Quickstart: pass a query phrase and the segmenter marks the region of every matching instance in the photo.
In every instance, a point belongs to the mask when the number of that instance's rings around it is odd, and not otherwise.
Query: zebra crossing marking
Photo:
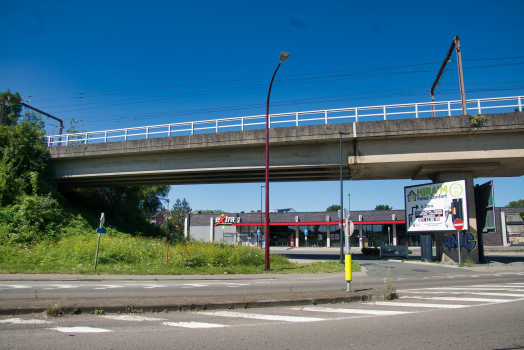
[[[471,287],[438,287],[430,288],[418,289],[406,290],[402,290],[402,292],[414,291],[418,290],[422,291],[426,290],[431,291],[437,291],[439,290],[444,292],[450,290],[464,290],[469,291],[476,290],[480,291],[484,290],[489,291],[514,291],[518,292],[520,291],[524,291],[524,290],[512,287],[477,287],[473,286]]]
[[[305,311],[319,312],[334,313],[356,314],[373,315],[378,315],[382,316],[393,315],[409,314],[414,312],[406,311],[396,311],[380,310],[358,309],[333,308],[318,307],[306,307],[302,308],[296,308]]]
[[[4,323],[21,324],[43,324],[56,323],[54,322],[45,320],[33,319],[26,320],[18,318],[9,318],[11,319],[0,320],[0,323]]]
[[[210,323],[196,322],[163,322],[162,325],[178,327],[189,328],[216,328],[231,327],[228,325],[214,324]]]
[[[400,299],[412,299],[431,300],[452,301],[463,301],[480,302],[497,303],[501,303],[513,301],[515,300],[510,299],[503,299],[481,298],[469,298],[447,297],[428,297],[410,296],[406,296],[402,297],[401,295]]]
[[[163,321],[166,319],[158,318],[154,318],[142,316],[134,315],[104,315],[103,318],[124,321]]]
[[[442,293],[458,295],[462,294],[483,295],[488,296],[492,295],[493,296],[501,296],[520,297],[524,297],[524,294],[502,293],[480,292],[470,292],[466,291],[450,292],[426,291],[406,291],[407,293],[422,294],[444,294]]]
[[[263,314],[257,314],[245,313],[229,311],[222,311],[208,312],[197,312],[200,314],[210,316],[228,317],[237,318],[255,319],[262,320],[276,321],[297,322],[310,322],[323,321],[326,319],[322,318],[305,317],[295,316],[269,315]]]
[[[421,303],[417,303],[399,302],[393,301],[391,302],[374,302],[375,305],[384,306],[393,306],[410,307],[431,308],[452,309],[456,309],[460,308],[469,307],[469,305],[447,304],[437,304]]]
[[[75,327],[62,327],[48,328],[49,330],[53,330],[66,333],[97,333],[112,332],[112,330],[90,327],[81,326],[77,326]]]

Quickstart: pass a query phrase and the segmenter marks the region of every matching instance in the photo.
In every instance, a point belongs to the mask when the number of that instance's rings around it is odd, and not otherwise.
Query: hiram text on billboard
[[[412,232],[441,231],[455,231],[454,224],[455,220],[462,220],[464,224],[463,230],[468,230],[466,180],[456,180],[451,182],[436,183],[405,187],[404,192],[407,230]]]

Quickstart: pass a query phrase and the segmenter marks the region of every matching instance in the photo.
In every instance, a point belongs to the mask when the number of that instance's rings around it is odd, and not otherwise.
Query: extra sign
[[[231,225],[235,223],[239,223],[241,222],[241,218],[239,217],[228,217],[228,215],[226,214],[222,214],[215,218],[215,222],[214,226],[225,225]]]
[[[408,232],[449,231],[455,231],[454,223],[459,219],[463,224],[463,230],[468,230],[468,224],[466,180],[456,180],[454,181],[413,186],[404,187],[405,210],[406,224]]]

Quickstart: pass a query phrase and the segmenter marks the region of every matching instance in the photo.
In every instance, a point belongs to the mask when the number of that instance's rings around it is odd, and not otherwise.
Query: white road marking
[[[31,288],[30,286],[16,285],[0,285],[3,287],[10,287],[12,289],[20,289]]]
[[[513,286],[505,284],[493,285],[486,284],[482,285],[476,285],[472,287],[476,287],[483,288],[481,287],[499,288],[513,288],[522,289],[524,292],[524,286],[522,286],[516,285],[518,286]]]
[[[205,287],[209,287],[209,285],[207,284],[185,284],[183,285],[187,287],[180,287],[183,289],[190,288]]]
[[[103,285],[103,286],[96,288],[93,289],[101,290],[117,288],[122,288],[125,286],[117,285]]]
[[[397,302],[393,301],[391,302],[374,302],[375,305],[386,306],[394,306],[411,307],[432,308],[452,309],[468,307],[469,305],[447,304],[439,304],[417,303],[413,303]]]
[[[4,323],[23,324],[44,324],[55,323],[55,322],[44,320],[34,319],[26,320],[18,318],[12,318],[10,319],[0,320],[0,323]]]
[[[161,324],[163,325],[187,328],[212,328],[231,327],[228,325],[224,325],[207,323],[197,322],[165,322]]]
[[[269,315],[259,314],[243,313],[239,312],[221,311],[216,311],[214,312],[198,312],[199,315],[204,315],[222,317],[228,317],[239,318],[254,319],[275,321],[298,322],[310,322],[323,321],[326,319],[320,318],[303,317],[293,316]]]
[[[151,285],[144,285],[144,287],[142,288],[149,289],[160,288],[164,288],[168,286],[164,285],[153,285],[149,284]]]
[[[422,289],[404,290],[401,292],[405,292],[419,290],[429,290],[433,291],[438,290],[444,291],[451,290],[456,290],[477,291],[518,291],[522,291],[522,289],[515,288],[510,286],[510,287],[503,288],[505,287],[498,287],[494,288],[490,287],[442,287],[430,288]]]
[[[432,300],[453,301],[466,301],[479,302],[500,303],[509,302],[515,300],[507,299],[502,299],[480,298],[468,298],[446,297],[428,297],[408,296],[401,296],[400,299],[413,299]]]
[[[80,286],[74,285],[50,285],[55,287],[53,288],[42,288],[45,290],[62,289],[66,289],[77,288]]]
[[[112,330],[103,329],[99,328],[87,327],[77,326],[79,327],[60,327],[50,328],[48,329],[66,333],[95,333],[112,332]]]
[[[355,309],[334,308],[314,307],[306,307],[302,308],[296,308],[305,311],[321,312],[336,313],[355,314],[376,315],[392,315],[409,314],[413,312],[405,311],[395,311],[377,310]]]
[[[466,291],[456,292],[446,292],[428,291],[430,292],[422,291],[406,291],[403,293],[426,294],[455,294],[453,295],[462,294],[483,295],[488,296],[492,295],[493,296],[503,296],[520,297],[524,297],[524,294],[503,293],[485,292],[470,292]]]
[[[101,316],[104,318],[117,320],[128,321],[163,321],[167,319],[158,318],[154,318],[141,316],[135,315],[109,315],[105,316]]]

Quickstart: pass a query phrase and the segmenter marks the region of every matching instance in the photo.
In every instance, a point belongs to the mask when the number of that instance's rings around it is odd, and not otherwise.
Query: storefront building
[[[294,212],[278,212],[270,213],[270,246],[291,247],[339,247],[341,234],[339,227],[339,218],[337,212],[305,212],[299,213]],[[220,241],[255,246],[261,244],[264,237],[264,225],[265,215],[259,212],[220,214],[200,214],[196,212],[186,215],[186,231],[192,239],[207,241]],[[359,211],[351,212],[351,219],[356,227],[351,239],[351,245],[355,247],[376,246],[383,244],[395,245],[408,243],[413,246],[419,245],[420,240],[418,234],[406,234],[404,211],[398,210],[388,211]]]
[[[339,218],[337,212],[295,212],[291,209],[270,212],[270,246],[291,247],[340,247],[340,240]],[[265,216],[261,212],[218,214],[202,214],[194,212],[186,215],[184,232],[194,240],[213,241],[221,241],[230,243],[256,246],[261,244],[264,237],[264,226]],[[377,247],[383,244],[396,245],[420,246],[420,234],[406,232],[405,214],[404,210],[397,210],[381,211],[374,210],[370,211],[352,211],[350,218],[354,224],[354,233],[351,237],[351,247]],[[483,233],[483,246],[500,246],[524,243],[524,223],[519,217],[518,213],[524,212],[524,208],[495,207],[495,230]]]

